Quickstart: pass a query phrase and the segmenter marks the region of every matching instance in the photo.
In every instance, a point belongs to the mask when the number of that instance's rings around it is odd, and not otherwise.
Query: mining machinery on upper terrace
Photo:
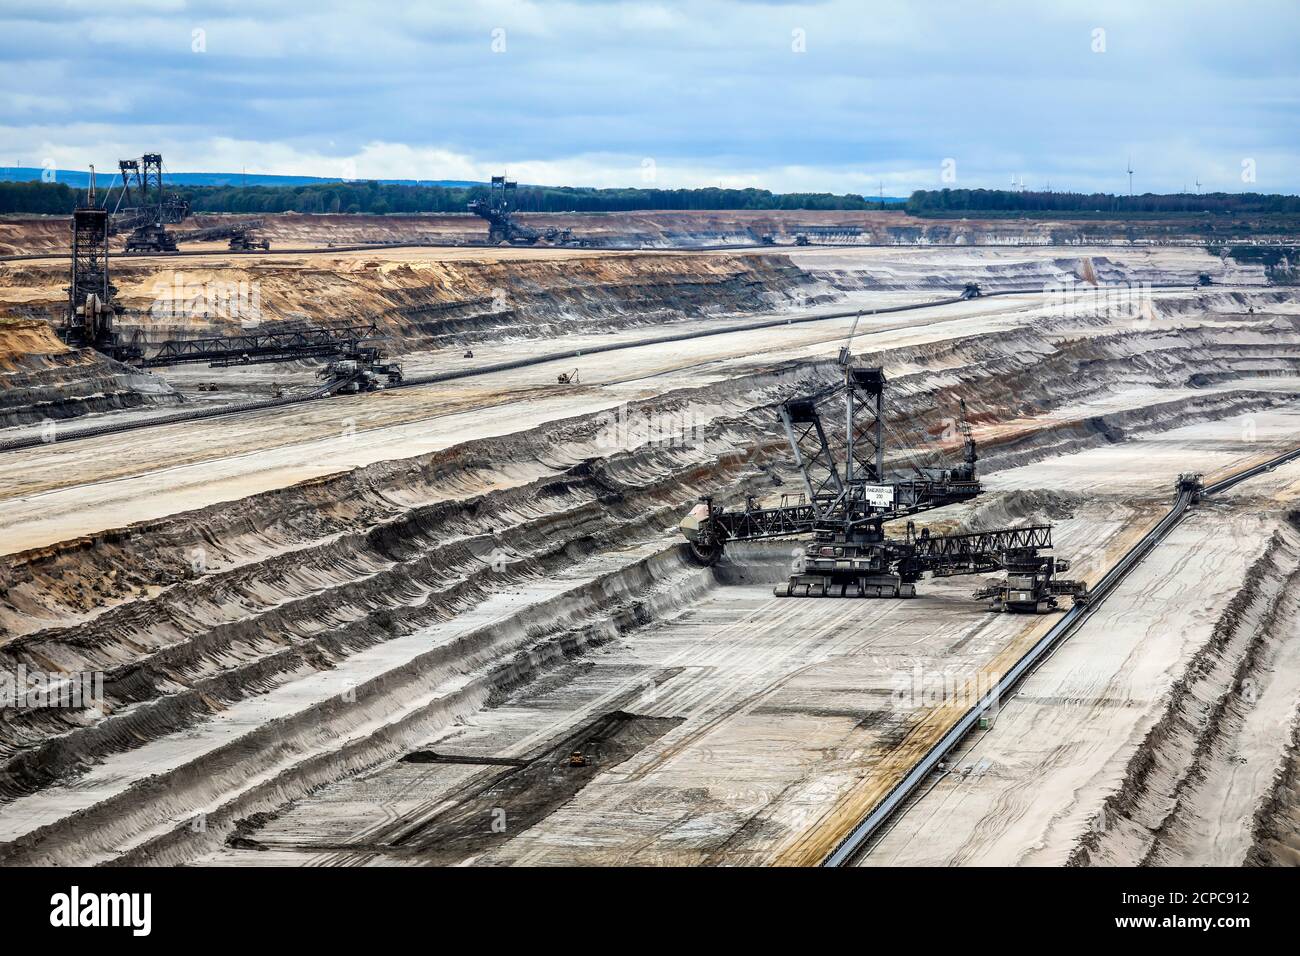
[[[75,348],[91,348],[123,362],[148,369],[200,362],[216,367],[316,359],[332,360],[321,376],[338,386],[334,391],[372,391],[382,383],[399,384],[403,379],[401,365],[387,360],[384,352],[370,341],[378,335],[378,326],[372,319],[326,326],[274,324],[236,334],[168,340],[157,343],[152,355],[145,358],[138,327],[130,341],[116,326],[117,314],[114,298],[116,291],[110,280],[110,211],[97,200],[95,173],[92,165],[88,192],[73,212],[72,221],[70,285],[64,321],[57,331],[63,341]],[[258,221],[239,224],[242,230],[256,228]]]
[[[192,229],[172,234],[173,242],[206,242],[227,240],[230,251],[270,251],[270,242],[259,231],[266,224],[262,218]]]
[[[401,363],[389,361],[387,354],[376,342],[380,329],[374,321],[359,321],[347,324],[316,326],[301,324],[268,326],[235,334],[163,341],[148,358],[136,358],[136,364],[147,369],[204,362],[214,369],[257,364],[318,359],[328,362],[316,373],[325,383],[318,391],[323,394],[350,394],[375,391],[389,385],[400,385],[404,379]]]
[[[121,361],[140,360],[141,350],[137,345],[125,343],[115,327],[115,309],[113,299],[117,290],[110,282],[109,255],[110,213],[97,203],[94,169],[92,165],[88,190],[84,199],[73,212],[72,223],[70,284],[68,288],[69,297],[63,326],[57,331],[64,342],[75,348],[92,348]]]
[[[204,362],[213,368],[301,360],[310,358],[329,359],[353,357],[368,346],[366,342],[380,333],[374,320],[360,320],[349,323],[319,326],[302,324],[269,324],[234,334],[167,340],[159,343],[153,354],[138,363],[146,369]]]
[[[166,230],[165,225],[182,222],[189,213],[189,203],[181,197],[165,193],[163,179],[163,163],[161,154],[147,153],[138,160],[132,159],[118,161],[122,187],[110,222],[111,233],[131,231],[126,243],[126,252],[168,253],[177,251],[176,239]]]
[[[110,234],[130,231],[124,250],[129,253],[176,253],[178,243],[228,240],[230,251],[269,251],[270,243],[256,231],[265,224],[261,219],[223,224],[180,232],[169,232],[165,226],[181,223],[190,215],[190,207],[186,200],[165,190],[162,154],[147,153],[139,159],[119,160],[120,189],[110,221]]]
[[[353,394],[376,391],[388,385],[400,385],[404,379],[401,364],[388,361],[385,353],[378,347],[371,345],[361,345],[353,348],[317,372],[317,376],[328,382],[330,394]]]
[[[551,227],[543,231],[533,230],[514,221],[513,213],[517,205],[518,182],[506,180],[505,176],[492,176],[489,186],[487,199],[473,199],[467,204],[468,211],[486,220],[489,225],[489,244],[531,245],[541,242],[560,245],[583,244],[575,239],[571,229],[562,229]]]
[[[993,610],[1043,612],[1057,608],[1059,596],[1071,595],[1078,603],[1086,599],[1086,584],[1057,577],[1069,564],[1044,553],[1052,548],[1050,524],[935,536],[908,521],[904,538],[886,537],[884,523],[977,497],[983,491],[976,475],[977,451],[963,403],[956,427],[962,439],[963,461],[949,468],[925,467],[912,460],[910,477],[890,477],[885,470],[885,376],[882,369],[855,365],[847,344],[838,357],[843,383],[812,397],[790,399],[781,405],[778,413],[805,488],[799,496],[783,495],[779,505],[765,508],[749,497],[741,510],[725,510],[706,497],[680,523],[692,556],[707,566],[720,560],[729,541],[812,535],[788,582],[775,587],[777,597],[915,597],[915,584],[926,571],[937,577],[1005,571],[1007,577],[976,592]],[[840,402],[834,421],[843,424],[843,433],[823,420],[823,409]]]

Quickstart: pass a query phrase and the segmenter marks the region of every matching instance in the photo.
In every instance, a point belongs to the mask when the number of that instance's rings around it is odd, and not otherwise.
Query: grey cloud
[[[46,5],[0,19],[0,57],[6,76],[0,123],[7,133],[0,157],[72,145],[68,137],[77,123],[112,124],[115,143],[152,138],[195,145],[176,160],[196,169],[209,139],[291,148],[304,155],[356,156],[370,143],[405,144],[417,151],[446,150],[486,164],[550,163],[558,173],[581,157],[608,156],[634,185],[637,156],[713,178],[740,170],[805,169],[809,188],[833,188],[851,169],[912,187],[936,184],[942,159],[957,158],[960,185],[1003,185],[1015,173],[1029,184],[1121,189],[1123,161],[1132,153],[1142,188],[1173,189],[1198,176],[1211,188],[1244,188],[1235,175],[1243,156],[1261,157],[1259,189],[1293,191],[1300,187],[1296,53],[1300,8],[1289,2],[1151,4],[1105,3],[739,3],[524,3],[469,3],[296,3],[268,5],[254,18],[247,3],[153,3],[129,17],[97,4]],[[206,30],[207,53],[191,53],[191,30]],[[807,53],[791,52],[792,30],[805,30]],[[492,53],[492,30],[505,30],[506,53]],[[1106,30],[1106,53],[1090,50],[1095,28]],[[411,169],[410,177],[439,177],[437,169]]]

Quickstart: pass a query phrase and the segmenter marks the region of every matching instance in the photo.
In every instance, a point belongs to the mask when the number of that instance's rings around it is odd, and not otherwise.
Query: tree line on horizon
[[[1145,215],[1254,214],[1300,214],[1300,196],[1255,193],[1145,194],[1130,197],[1111,194],[973,189],[918,190],[904,203],[885,206],[919,216],[936,217],[1024,214],[1052,214],[1125,218]],[[187,199],[194,213],[363,213],[367,214],[464,213],[470,200],[487,198],[487,186],[460,187],[383,184],[369,180],[278,186],[168,186],[169,191]],[[679,189],[551,187],[520,186],[516,194],[516,209],[521,212],[595,212],[739,210],[865,210],[882,208],[879,201],[852,194],[808,193],[776,193],[760,189]],[[66,184],[37,182],[0,182],[0,213],[69,214],[84,192]]]
[[[1191,193],[1123,195],[1094,193],[974,189],[915,190],[903,206],[909,214],[921,216],[947,216],[958,213],[1056,213],[1126,217],[1147,214],[1163,215],[1176,214],[1196,215],[1209,214],[1245,215],[1252,214],[1300,214],[1300,195],[1245,193]]]
[[[487,186],[462,187],[383,184],[373,181],[351,181],[279,186],[218,186],[168,185],[167,191],[187,199],[196,213],[363,213],[376,215],[410,213],[464,213],[470,200],[488,198]],[[550,187],[518,187],[514,207],[521,212],[610,212],[656,210],[858,210],[879,208],[880,203],[859,196],[822,193],[775,193],[759,189],[677,189]],[[81,191],[65,184],[33,182],[0,182],[0,213],[68,213],[75,206]]]

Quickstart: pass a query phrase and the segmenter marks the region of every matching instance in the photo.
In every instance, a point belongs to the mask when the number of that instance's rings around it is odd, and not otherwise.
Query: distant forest
[[[79,191],[64,184],[34,182],[0,182],[0,213],[69,214],[76,204]]]
[[[468,201],[488,196],[485,186],[457,187],[381,184],[370,180],[287,186],[168,186],[168,191],[187,198],[194,212],[253,213],[365,213],[369,214],[465,212]],[[760,189],[600,189],[520,186],[515,207],[522,212],[608,212],[646,210],[854,210],[879,208],[880,202],[859,196],[818,193],[777,194]],[[78,191],[64,184],[32,182],[0,182],[0,213],[69,213],[77,201]]]
[[[916,190],[904,204],[888,203],[885,208],[931,218],[985,218],[1058,216],[1075,219],[1171,218],[1212,215],[1237,216],[1300,215],[1300,196],[1242,193],[1116,195],[971,189]],[[188,199],[195,213],[360,213],[375,214],[465,212],[468,201],[488,195],[486,186],[425,186],[356,181],[277,186],[169,186],[169,190]],[[521,212],[608,212],[652,210],[864,210],[881,208],[880,201],[850,194],[808,193],[778,194],[758,189],[602,189],[522,186],[517,190],[516,205]],[[0,213],[66,214],[74,207],[81,191],[62,183],[0,182]]]
[[[1032,216],[1056,215],[1068,218],[1162,218],[1174,216],[1233,215],[1300,215],[1300,196],[1256,193],[1150,194],[1119,196],[1113,194],[970,189],[916,190],[903,207],[907,212],[918,216],[951,218],[960,215],[983,218],[1013,215]]]

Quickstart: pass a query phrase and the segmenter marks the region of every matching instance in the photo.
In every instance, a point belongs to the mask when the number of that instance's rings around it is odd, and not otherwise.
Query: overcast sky
[[[1300,192],[1300,4],[1294,0],[1117,0],[951,3],[934,0],[804,3],[696,2],[369,2],[19,2],[0,0],[0,165],[113,168],[119,158],[160,150],[170,171],[251,172],[368,178],[479,179],[504,171],[522,182],[598,186],[740,186],[858,193],[897,195],[928,186],[1007,187],[1014,178],[1030,188],[1127,191],[1126,163],[1132,158],[1135,191],[1214,190]]]

